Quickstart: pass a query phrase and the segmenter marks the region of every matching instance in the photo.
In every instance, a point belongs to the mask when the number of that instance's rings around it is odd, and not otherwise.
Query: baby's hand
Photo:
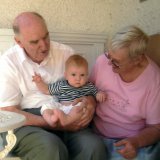
[[[101,91],[99,91],[96,95],[96,100],[101,103],[105,101],[106,101],[107,97],[106,93]]]
[[[32,76],[32,81],[36,83],[40,83],[42,80],[42,78],[40,74],[34,73],[36,74]]]
[[[49,95],[50,94],[48,89],[48,85],[44,82],[41,76],[42,75],[40,75],[36,73],[34,73],[36,74],[32,76],[32,81],[35,82],[36,85],[39,90],[40,91],[45,94]]]

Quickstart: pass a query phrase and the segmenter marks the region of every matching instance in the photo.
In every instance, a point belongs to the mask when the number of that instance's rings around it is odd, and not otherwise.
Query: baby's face
[[[83,86],[87,83],[88,79],[88,69],[85,67],[81,66],[77,66],[73,65],[75,66],[69,66],[66,71],[65,73],[65,77],[69,84],[74,87],[78,88]]]

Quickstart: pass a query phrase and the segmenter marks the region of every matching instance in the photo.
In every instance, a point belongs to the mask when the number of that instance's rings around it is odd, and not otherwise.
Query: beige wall
[[[80,32],[87,33],[85,32],[96,33],[104,33],[108,35],[114,32],[121,27],[127,25],[134,24],[138,25],[145,31],[149,34],[156,33],[160,31],[160,0],[147,0],[141,3],[137,0],[0,0],[0,28],[11,28],[11,24],[14,17],[19,13],[23,11],[36,11],[43,15],[48,25],[50,31]]]

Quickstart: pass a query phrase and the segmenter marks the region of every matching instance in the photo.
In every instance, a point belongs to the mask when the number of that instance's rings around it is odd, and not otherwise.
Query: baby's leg
[[[54,112],[56,109],[61,107],[61,104],[56,102],[51,101],[51,102],[43,104],[41,108],[41,111],[40,111],[43,117],[48,124],[53,127],[56,127],[58,123],[58,117],[57,112]]]
[[[75,106],[71,106],[73,105],[68,106],[64,106],[61,108],[60,109],[61,111],[56,110],[54,111],[58,113],[55,114],[57,114],[59,119],[62,126],[65,126],[74,122],[79,119],[82,115],[83,111],[82,113],[83,108],[79,107],[81,108],[77,107],[80,105],[79,103]]]
[[[57,118],[58,116],[58,119],[63,127],[64,126],[65,126],[71,123],[72,121],[69,115],[64,113],[62,110],[56,109],[54,111],[54,116],[55,114]],[[54,120],[55,120],[55,119],[54,118]]]
[[[43,117],[48,124],[53,127],[56,127],[57,126],[58,118],[57,112],[54,111],[57,109],[47,109],[43,111]]]
[[[68,114],[71,110],[73,107],[77,107],[80,106],[81,102],[80,102],[74,106],[72,104],[68,105],[63,105],[60,107],[60,111],[61,110],[66,114]]]

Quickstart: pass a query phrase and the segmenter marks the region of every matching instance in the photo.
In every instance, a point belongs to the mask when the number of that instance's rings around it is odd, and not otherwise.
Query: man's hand
[[[88,125],[91,121],[93,117],[95,111],[95,107],[93,105],[93,98],[91,97],[83,97],[82,99],[78,99],[82,101],[83,110],[83,114],[80,120],[78,121],[80,122],[77,122],[79,126],[83,128],[87,126],[88,126]]]
[[[80,129],[83,128],[87,127],[88,125],[91,121],[93,117],[95,110],[96,103],[95,102],[94,98],[90,96],[86,97],[84,97],[76,99],[73,104],[74,105],[75,105],[80,102],[81,102],[81,105],[77,107],[74,107],[69,114],[71,117],[73,113],[75,117],[76,113],[77,115],[77,117],[80,117],[75,121],[73,121],[75,122],[65,127],[66,130],[75,131]]]

